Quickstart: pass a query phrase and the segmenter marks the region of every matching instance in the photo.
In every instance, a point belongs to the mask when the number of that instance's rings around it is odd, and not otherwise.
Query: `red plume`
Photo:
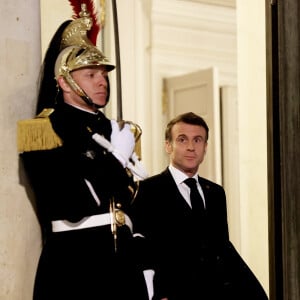
[[[81,10],[81,4],[85,3],[88,11],[91,15],[91,17],[93,21],[93,25],[90,31],[87,32],[87,35],[91,42],[95,45],[96,45],[97,39],[98,34],[100,30],[100,26],[98,22],[97,16],[97,12],[96,12],[93,0],[69,0],[70,3],[72,7],[74,13],[72,17],[75,18],[73,19],[79,18],[79,14]]]

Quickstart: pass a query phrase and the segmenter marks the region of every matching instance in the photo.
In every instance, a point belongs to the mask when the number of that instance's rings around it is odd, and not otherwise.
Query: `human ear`
[[[170,154],[172,151],[172,145],[170,141],[165,141],[165,150],[167,154]]]
[[[65,92],[71,91],[70,90],[71,88],[70,87],[62,76],[60,76],[57,78],[57,82],[60,88]]]

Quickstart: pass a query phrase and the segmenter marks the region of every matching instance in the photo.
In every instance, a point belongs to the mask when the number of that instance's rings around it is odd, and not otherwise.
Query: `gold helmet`
[[[109,61],[96,46],[86,46],[88,47],[80,46],[69,46],[61,51],[57,59],[55,65],[55,75],[56,79],[60,76],[64,77],[73,90],[79,95],[84,97],[86,96],[84,92],[74,80],[70,74],[72,71],[87,67],[104,66],[108,72],[114,70],[115,66],[109,62]]]
[[[83,90],[79,87],[70,74],[72,71],[88,67],[104,66],[108,72],[116,68],[108,59],[87,37],[87,31],[91,29],[93,20],[86,8],[86,4],[82,4],[81,7],[80,17],[72,21],[65,29],[62,35],[61,47],[61,51],[56,60],[54,70],[56,80],[59,76],[63,76],[68,83],[79,95],[84,97],[86,96]]]
[[[75,70],[82,68],[88,67],[99,66],[104,66],[108,72],[114,70],[115,66],[109,62],[109,61],[97,47],[93,46],[69,46],[61,51],[56,61],[55,66],[55,75],[56,77],[60,76],[64,76]]]

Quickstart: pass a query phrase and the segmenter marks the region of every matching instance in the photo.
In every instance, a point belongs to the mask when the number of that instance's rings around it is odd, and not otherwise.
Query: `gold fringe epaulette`
[[[46,108],[38,115],[34,118],[25,120],[18,121],[17,126],[17,145],[19,153],[40,150],[48,150],[56,148],[62,146],[62,141],[58,135],[53,130],[51,122],[49,118],[50,114],[55,110],[51,108]]]

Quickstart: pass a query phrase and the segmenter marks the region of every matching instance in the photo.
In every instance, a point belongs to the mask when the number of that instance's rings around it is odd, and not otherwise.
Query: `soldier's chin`
[[[93,103],[96,107],[101,108],[105,107],[107,103],[107,102],[106,98],[102,98],[104,99],[100,99],[96,100],[98,99],[93,99]]]

